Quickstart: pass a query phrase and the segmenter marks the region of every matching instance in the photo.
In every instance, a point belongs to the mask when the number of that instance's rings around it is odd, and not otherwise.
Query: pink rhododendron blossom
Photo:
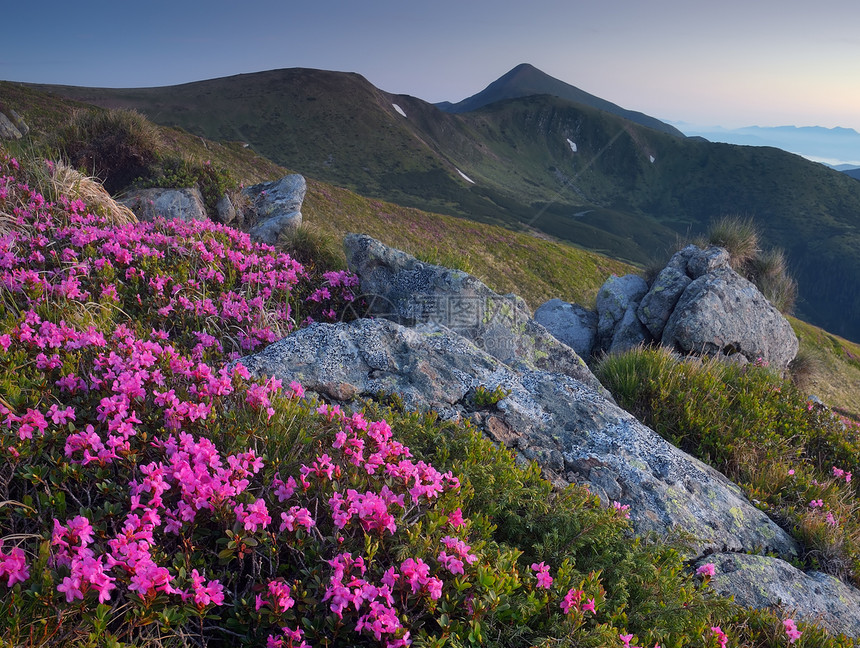
[[[802,631],[798,630],[795,624],[794,620],[789,618],[783,621],[784,629],[787,636],[790,644],[792,644],[802,636]]]
[[[553,579],[549,573],[549,567],[543,562],[539,563],[534,563],[531,565],[531,569],[536,572],[537,586],[540,588],[549,589],[553,583]]]
[[[713,577],[715,574],[715,565],[712,563],[706,563],[697,568],[696,573],[697,575],[705,577]]]

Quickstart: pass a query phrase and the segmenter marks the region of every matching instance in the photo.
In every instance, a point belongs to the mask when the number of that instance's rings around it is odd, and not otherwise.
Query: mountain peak
[[[528,63],[521,63],[493,82],[480,92],[457,103],[443,102],[435,105],[446,112],[457,113],[471,112],[496,101],[512,99],[541,94],[554,96],[602,110],[650,128],[679,137],[684,137],[683,133],[674,127],[659,120],[639,112],[627,110],[615,104],[595,96],[551,76]]]

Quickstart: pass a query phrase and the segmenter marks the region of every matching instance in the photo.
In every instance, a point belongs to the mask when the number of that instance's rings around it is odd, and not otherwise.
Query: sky
[[[476,93],[519,63],[530,63],[552,76],[612,102],[673,123],[730,128],[785,125],[860,128],[860,3],[856,0],[720,0],[534,0],[519,2],[478,0],[380,1],[206,0],[80,1],[7,2],[0,27],[0,80],[102,87],[162,86],[278,68],[301,67],[357,72],[384,91],[415,96],[430,102],[457,101]]]

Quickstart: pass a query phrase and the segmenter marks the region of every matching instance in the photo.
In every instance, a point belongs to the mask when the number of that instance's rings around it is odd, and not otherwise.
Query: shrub
[[[146,173],[150,165],[156,160],[160,142],[157,128],[140,114],[130,110],[117,109],[108,111],[98,110],[78,110],[72,116],[68,124],[57,132],[53,144],[74,167],[82,169],[89,175],[99,177],[108,191],[113,194],[126,187],[136,178]]]
[[[175,156],[165,156],[157,155],[145,174],[135,180],[135,184],[141,187],[178,188],[195,187],[200,190],[206,210],[209,215],[215,215],[217,202],[231,189],[236,185],[229,172],[213,165],[208,161],[200,163],[189,158],[182,158]]]
[[[279,242],[280,246],[294,258],[309,267],[336,268],[345,268],[344,256],[334,238],[311,225],[304,223],[298,227],[284,232]]]

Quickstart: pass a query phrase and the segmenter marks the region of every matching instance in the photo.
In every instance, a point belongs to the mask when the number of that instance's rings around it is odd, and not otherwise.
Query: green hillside
[[[240,140],[278,164],[369,197],[514,228],[534,228],[589,249],[642,265],[666,256],[678,239],[698,235],[714,220],[728,213],[751,217],[762,231],[764,244],[784,248],[799,286],[798,316],[851,339],[860,340],[860,184],[848,176],[777,149],[714,144],[695,138],[678,138],[633,123],[603,111],[547,95],[502,100],[464,114],[450,114],[416,98],[382,92],[359,75],[292,68],[169,87],[121,90],[62,87],[42,87],[74,99],[106,106],[137,108],[156,121],[216,140]]]

